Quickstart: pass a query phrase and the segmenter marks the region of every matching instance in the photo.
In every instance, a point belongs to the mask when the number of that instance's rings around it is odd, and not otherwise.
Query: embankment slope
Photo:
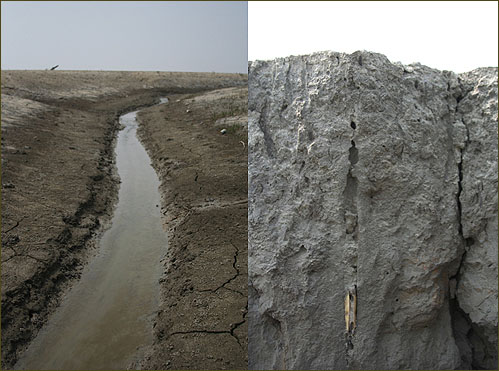
[[[165,274],[161,281],[161,304],[155,323],[155,344],[141,365],[142,369],[247,369],[247,195],[247,87],[218,90],[200,94],[171,96],[168,103],[143,110],[139,114],[139,135],[150,155],[161,180],[162,212],[169,239],[168,253],[164,262]]]

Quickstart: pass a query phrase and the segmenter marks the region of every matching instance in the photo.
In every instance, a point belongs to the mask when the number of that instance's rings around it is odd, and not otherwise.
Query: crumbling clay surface
[[[347,54],[326,52],[250,64],[249,75],[249,368],[254,369],[452,369],[497,368],[497,68],[484,68],[460,75],[415,64],[408,66],[392,63],[383,55],[366,52]]]

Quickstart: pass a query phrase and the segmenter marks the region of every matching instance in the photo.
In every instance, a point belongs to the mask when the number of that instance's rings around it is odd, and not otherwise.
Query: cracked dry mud
[[[138,134],[152,158],[153,166],[158,172],[162,184],[160,189],[163,196],[162,210],[169,233],[169,251],[164,264],[166,272],[161,283],[161,303],[155,326],[155,344],[140,366],[145,369],[185,369],[196,368],[219,369],[247,369],[247,145],[246,118],[247,110],[247,88],[236,88],[196,95],[178,95],[169,97],[169,103],[143,110],[137,115],[140,125]],[[219,132],[226,127],[225,136]],[[242,117],[239,123],[233,118]]]
[[[60,302],[65,292],[78,278],[83,266],[96,250],[96,239],[111,216],[117,193],[113,148],[120,114],[157,103],[162,95],[190,93],[246,84],[247,75],[202,73],[53,71],[2,71],[2,337],[2,368],[7,369],[12,366]],[[233,200],[221,198],[222,204],[197,205],[212,212],[209,216],[193,208],[193,219],[178,227],[171,241],[191,242],[190,231],[197,230],[207,247],[214,228],[224,228],[227,240],[205,257],[207,266],[211,258],[221,264],[215,270],[199,269],[195,278],[202,282],[207,278],[206,288],[216,288],[231,279],[223,288],[203,295],[215,295],[222,300],[232,300],[231,294],[240,296],[247,284],[233,276],[244,276],[246,240],[237,236],[246,233],[246,194],[231,207]],[[219,305],[210,309],[222,319],[233,318],[231,323],[213,329],[229,332],[217,336],[230,338],[216,347],[233,356],[233,365],[241,365],[245,361],[235,337],[244,345],[246,333],[242,324],[245,313],[239,307]],[[216,142],[220,138],[207,134],[205,140],[216,139],[214,144],[201,147],[199,155],[205,157],[205,164],[213,153],[209,146],[232,146],[230,135]],[[177,335],[176,349],[198,348],[190,338],[197,340],[196,334]],[[192,204],[185,197],[176,199],[178,207],[167,216],[180,221],[180,211]],[[224,161],[245,162],[246,153],[225,151]],[[235,179],[232,167],[226,169],[235,188],[246,190],[246,177]],[[158,142],[165,141],[162,130],[145,139],[148,150],[155,134]],[[219,207],[232,210],[229,223],[215,210]],[[180,255],[172,253],[168,256],[179,265],[190,263]],[[183,292],[186,283],[180,280],[172,284],[172,290]],[[220,167],[218,179],[204,178],[208,189],[212,180],[222,180],[225,170]],[[183,316],[199,322],[188,307]],[[223,368],[226,364],[215,358],[212,367]],[[156,327],[161,327],[164,318],[158,318]],[[217,183],[216,188],[223,189],[224,183]],[[178,331],[193,330],[179,327]],[[203,364],[191,363],[194,368]],[[200,180],[204,170],[200,169]],[[195,219],[197,213],[203,217]]]

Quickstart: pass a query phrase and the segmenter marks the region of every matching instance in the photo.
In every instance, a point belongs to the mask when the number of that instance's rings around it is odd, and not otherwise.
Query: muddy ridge
[[[246,75],[133,72],[6,71],[2,71],[2,313],[2,369],[10,368],[15,362],[60,302],[64,293],[78,277],[84,264],[95,251],[96,239],[111,216],[117,193],[118,181],[115,175],[113,148],[120,114],[157,103],[160,97],[173,92],[190,92],[246,84]]]
[[[140,124],[138,134],[150,155],[161,182],[162,212],[168,233],[169,247],[164,263],[165,272],[161,282],[161,303],[155,322],[155,344],[140,365],[141,369],[247,369],[247,154],[247,87],[223,89],[194,95],[172,95],[166,104],[145,109],[139,112],[138,119]]]

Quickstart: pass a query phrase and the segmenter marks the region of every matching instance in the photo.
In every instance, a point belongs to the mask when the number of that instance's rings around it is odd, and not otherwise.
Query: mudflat
[[[115,171],[114,147],[120,114],[159,102],[159,97],[180,95],[181,102],[170,101],[169,107],[175,107],[190,95],[228,87],[247,85],[247,75],[201,73],[61,71],[2,71],[2,256],[2,368],[11,368],[75,282],[85,264],[97,252],[98,240],[112,214],[119,184]],[[173,134],[153,128],[162,117],[159,112],[149,121],[140,119],[141,138],[160,177],[165,228],[169,230],[170,249],[164,262],[165,274],[162,280],[162,294],[170,290],[167,281],[176,277],[168,273],[176,264],[185,268],[193,261],[183,255],[188,250],[174,248],[176,239],[189,246],[195,245],[189,224],[205,242],[203,247],[208,251],[213,232],[204,218],[197,218],[193,206],[198,205],[189,192],[175,197],[169,192],[179,186],[164,184],[173,166],[192,168],[206,166],[216,147],[224,156],[212,159],[244,164],[244,177],[235,177],[234,167],[220,166],[218,177],[204,179],[207,189],[228,187],[223,181],[223,169],[241,192],[247,187],[246,172],[245,132],[232,125],[224,136],[216,124],[222,118],[211,112],[202,132],[189,134],[189,129],[198,127],[185,122],[185,132]],[[214,209],[242,207],[239,214],[233,213],[228,224],[222,217],[208,217],[209,220],[219,220],[220,227],[245,235],[241,241],[234,237],[217,243],[212,255],[206,257],[205,267],[189,277],[192,281],[204,279],[207,287],[213,278],[208,268],[215,264],[230,260],[231,274],[240,264],[243,277],[247,266],[245,261],[247,206],[244,202],[245,196],[226,199],[211,196],[198,189],[199,197],[205,197]],[[215,357],[212,363],[192,363],[191,368],[208,367],[246,367],[244,349],[247,333],[244,324],[247,280],[243,286],[214,291],[215,295],[231,294],[244,296],[243,310],[224,297],[220,297],[219,307],[224,307],[223,318],[234,317],[227,330],[235,345],[228,341],[224,353],[232,356],[231,362]],[[202,163],[189,163],[187,158],[178,158],[179,166],[155,156],[161,148],[156,143],[170,144],[179,138],[181,142],[198,134],[214,142],[200,147],[198,154],[206,161]],[[178,351],[197,347],[197,339],[203,336],[202,332],[186,334],[185,338],[156,330],[157,345],[166,339],[177,339],[173,346]],[[175,365],[176,359],[166,359],[155,348],[150,350],[148,362]],[[168,328],[170,319],[164,317],[168,303],[163,299],[156,323],[156,329]],[[190,307],[184,310],[184,315],[191,317],[191,324],[204,317]],[[178,293],[184,289],[185,282],[179,279],[170,288]],[[239,280],[234,278],[224,287],[231,287]],[[181,220],[185,222],[174,227],[170,224]],[[235,199],[242,204],[230,205]],[[164,105],[152,109],[165,110]],[[240,249],[237,256],[234,264],[236,248]],[[190,151],[184,142],[184,151]],[[206,174],[213,174],[207,167]],[[192,362],[201,360],[191,357]],[[183,153],[177,148],[179,157]],[[186,120],[195,116],[187,115]]]
[[[164,263],[164,275],[161,280],[160,308],[155,321],[155,339],[153,347],[140,365],[142,369],[247,369],[247,281],[248,277],[247,248],[247,87],[222,89],[198,94],[171,95],[168,103],[141,110],[138,115],[139,126],[138,134],[150,155],[161,182],[162,212],[169,239],[169,248]]]

